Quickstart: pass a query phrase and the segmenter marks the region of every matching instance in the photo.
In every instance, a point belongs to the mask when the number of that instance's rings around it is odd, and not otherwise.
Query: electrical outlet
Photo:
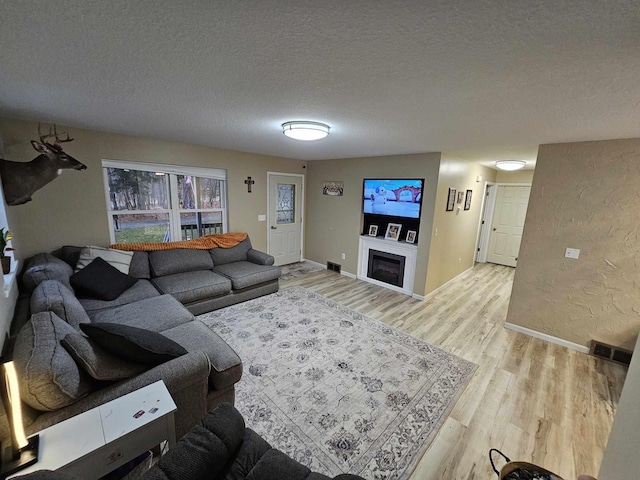
[[[344,253],[341,254],[341,259],[344,260],[346,259],[346,254]]]
[[[460,256],[458,259],[458,264],[461,264],[461,260],[462,260]]]
[[[567,248],[565,252],[565,256],[566,258],[577,259],[579,258],[580,250],[580,249],[571,248]]]

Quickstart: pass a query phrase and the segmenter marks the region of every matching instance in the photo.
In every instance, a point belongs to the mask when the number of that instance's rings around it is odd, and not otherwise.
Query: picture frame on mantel
[[[466,192],[465,203],[464,208],[465,212],[466,210],[470,210],[471,204],[472,195],[473,191],[471,189],[467,189]]]
[[[389,240],[398,241],[400,235],[401,227],[402,229],[402,224],[394,223],[388,223],[386,231],[385,236],[384,238]]]
[[[376,237],[378,233],[378,225],[370,225],[369,228],[368,235],[374,237]]]
[[[455,206],[456,196],[456,189],[449,188],[448,198],[446,207],[446,211],[453,211]]]
[[[415,243],[416,235],[417,232],[412,230],[408,230],[410,231],[407,231],[406,242],[412,244],[414,244]]]

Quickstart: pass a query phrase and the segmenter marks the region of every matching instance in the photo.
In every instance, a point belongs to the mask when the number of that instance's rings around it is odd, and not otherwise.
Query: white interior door
[[[515,267],[517,263],[530,192],[530,186],[514,186],[498,185],[497,190],[497,195],[489,242],[488,262]]]
[[[302,178],[297,176],[275,175],[269,175],[269,187],[270,191],[269,200],[269,254],[275,258],[275,265],[283,265],[301,261],[302,219]]]

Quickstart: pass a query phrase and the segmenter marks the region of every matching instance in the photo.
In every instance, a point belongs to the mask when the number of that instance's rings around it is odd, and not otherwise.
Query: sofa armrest
[[[208,388],[208,381],[210,365],[207,356],[201,352],[191,352],[155,367],[139,375],[97,390],[75,403],[59,410],[41,414],[28,428],[28,434],[32,434],[45,428],[96,407],[155,382],[159,380],[163,380],[177,407],[175,414],[175,420],[176,438],[179,438],[204,417],[207,409],[206,405]]]
[[[247,253],[247,260],[252,263],[260,265],[266,265],[270,266],[273,265],[275,260],[274,257],[268,254],[254,249],[250,249]]]

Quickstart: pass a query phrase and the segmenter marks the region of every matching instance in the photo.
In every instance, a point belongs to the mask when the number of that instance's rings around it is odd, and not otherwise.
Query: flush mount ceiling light
[[[526,166],[526,161],[518,160],[502,160],[495,162],[495,166],[499,169],[509,171],[513,171],[521,169]]]
[[[298,121],[293,121],[282,124],[283,132],[286,136],[297,140],[308,141],[318,140],[328,136],[330,128],[328,125],[316,122]]]

